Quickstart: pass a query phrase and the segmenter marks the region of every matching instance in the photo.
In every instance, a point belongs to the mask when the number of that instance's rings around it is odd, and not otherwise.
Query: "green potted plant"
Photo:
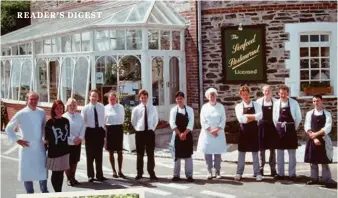
[[[123,125],[124,136],[123,143],[123,148],[128,151],[131,152],[135,150],[136,150],[135,135],[135,130],[133,126],[132,127],[131,118],[132,110],[130,106],[126,105],[125,108],[125,119]]]
[[[322,82],[312,82],[305,84],[302,85],[302,89],[305,94],[307,95],[324,94],[331,94],[332,92],[332,88],[329,81],[326,81]]]

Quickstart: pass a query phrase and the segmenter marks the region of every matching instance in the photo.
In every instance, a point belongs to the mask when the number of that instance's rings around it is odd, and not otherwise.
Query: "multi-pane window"
[[[320,34],[301,34],[300,37],[300,81],[301,95],[311,95],[315,94],[313,90],[315,87],[318,91],[318,88],[323,88],[318,92],[325,95],[325,94],[329,95],[333,93],[331,82],[330,69],[330,35],[326,33]]]

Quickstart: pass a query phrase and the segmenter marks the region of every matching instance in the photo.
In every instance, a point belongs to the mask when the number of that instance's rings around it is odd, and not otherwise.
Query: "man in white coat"
[[[19,166],[18,179],[20,182],[24,182],[25,189],[28,194],[34,193],[33,181],[39,181],[40,187],[42,193],[48,193],[47,184],[47,170],[45,166],[46,160],[46,153],[43,139],[44,139],[45,114],[44,110],[37,107],[38,102],[39,98],[38,94],[34,92],[29,92],[26,96],[27,106],[15,114],[13,118],[10,121],[5,130],[8,136],[9,140],[20,145],[19,154]],[[16,135],[15,128],[18,128],[22,136],[20,138]]]
[[[287,150],[289,155],[289,177],[291,181],[296,181],[296,150],[298,146],[297,137],[297,128],[298,128],[302,118],[300,107],[297,101],[289,97],[289,88],[285,85],[281,85],[279,88],[279,94],[280,98],[275,103],[273,109],[273,121],[276,127],[279,136],[277,148],[277,175],[273,178],[278,179],[284,179],[284,150]]]

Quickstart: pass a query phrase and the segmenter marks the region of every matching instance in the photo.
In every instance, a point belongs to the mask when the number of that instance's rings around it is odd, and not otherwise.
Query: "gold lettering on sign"
[[[257,56],[258,56],[260,48],[260,44],[259,46],[258,44],[257,49],[251,51],[243,55],[241,53],[240,56],[237,58],[231,58],[229,61],[229,67],[233,68],[231,69],[233,70],[251,60]]]
[[[234,54],[237,52],[242,52],[239,56],[239,57],[230,58],[229,63],[228,61],[229,67],[233,70],[239,67],[253,59],[259,55],[260,49],[260,45],[257,46],[257,48],[251,51],[247,52],[244,51],[250,46],[256,43],[257,42],[256,38],[256,34],[254,34],[252,39],[249,40],[245,39],[243,43],[237,43],[233,44],[232,49],[232,54]],[[233,35],[236,35],[234,34],[230,36],[233,41]],[[237,38],[239,37],[236,34]],[[246,54],[241,54],[244,53]]]
[[[254,37],[250,40],[248,42],[246,38],[242,44],[237,43],[232,46],[233,49],[232,54],[236,53],[238,51],[245,51],[246,48],[251,45],[255,43],[256,43],[256,34],[254,34]]]
[[[237,40],[239,38],[236,34],[232,34],[231,36],[231,40]]]

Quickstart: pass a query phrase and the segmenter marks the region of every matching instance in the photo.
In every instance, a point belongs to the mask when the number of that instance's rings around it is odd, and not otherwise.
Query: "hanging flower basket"
[[[332,88],[330,84],[330,82],[326,81],[328,82],[324,81],[326,82],[312,82],[308,84],[303,84],[302,87],[303,91],[306,95],[325,94],[331,94],[332,92]]]
[[[304,88],[304,93],[306,93],[308,95],[323,94],[328,94],[332,93],[332,87],[307,87],[309,88]]]

